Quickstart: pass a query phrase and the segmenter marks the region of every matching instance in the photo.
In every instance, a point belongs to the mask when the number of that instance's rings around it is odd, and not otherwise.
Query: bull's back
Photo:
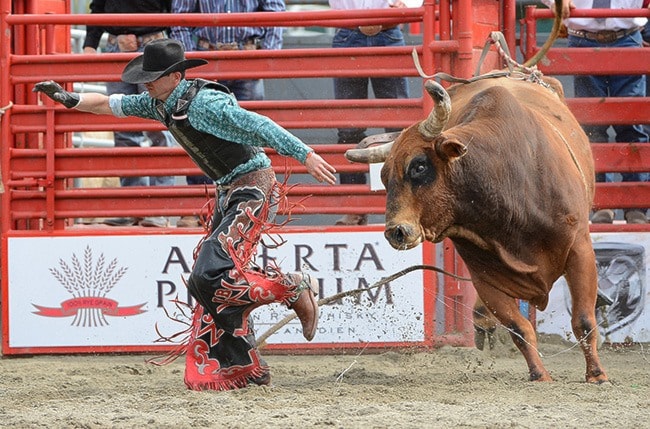
[[[515,99],[519,109],[534,117],[536,122],[544,129],[549,141],[553,146],[551,155],[555,162],[564,163],[564,171],[573,173],[585,188],[589,206],[593,200],[595,186],[594,181],[594,163],[589,141],[582,128],[566,104],[561,83],[556,79],[549,77],[544,77],[544,85],[538,83],[503,77],[497,78],[482,79],[469,84],[459,84],[451,86],[448,91],[452,101],[452,114],[446,128],[454,127],[471,104],[471,100],[483,91],[496,86],[506,89]],[[508,126],[515,127],[521,126],[514,117]]]

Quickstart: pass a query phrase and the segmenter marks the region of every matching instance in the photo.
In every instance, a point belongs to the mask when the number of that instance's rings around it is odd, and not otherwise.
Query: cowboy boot
[[[292,281],[292,283],[297,285],[296,292],[296,299],[290,303],[289,308],[293,309],[301,322],[303,335],[307,341],[311,341],[315,335],[317,329],[319,310],[315,297],[318,293],[318,280],[305,273],[292,273],[287,275]]]

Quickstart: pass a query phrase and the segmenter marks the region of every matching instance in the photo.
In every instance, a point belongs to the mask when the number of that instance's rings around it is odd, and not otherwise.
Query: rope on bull
[[[425,79],[438,78],[453,83],[470,83],[476,80],[506,76],[510,77],[514,74],[528,75],[528,79],[537,83],[542,83],[541,77],[541,73],[537,70],[536,65],[544,56],[558,37],[561,31],[562,21],[562,2],[555,2],[555,16],[552,30],[547,40],[537,53],[523,64],[517,63],[510,54],[505,38],[501,32],[497,31],[491,32],[485,44],[476,68],[474,76],[469,79],[455,77],[443,72],[439,72],[432,75],[425,74],[420,64],[417,52],[415,48],[412,51],[412,57],[416,68],[420,76]],[[491,45],[495,45],[496,50],[506,63],[508,71],[497,71],[480,75],[480,70],[482,65]]]
[[[550,48],[555,41],[559,36],[561,32],[562,25],[562,1],[557,1],[555,5],[553,26],[549,37],[539,51],[523,65],[528,67],[536,65],[546,53]]]
[[[459,280],[467,281],[471,281],[471,279],[454,274],[432,265],[414,265],[384,278],[365,288],[354,289],[338,293],[319,300],[317,305],[321,306],[326,305],[332,302],[348,296],[357,295],[370,290],[375,289],[384,285],[415,270],[427,270],[434,271]],[[294,313],[288,315],[274,325],[265,332],[257,339],[258,345],[260,349],[266,346],[266,340],[284,326],[298,316]]]

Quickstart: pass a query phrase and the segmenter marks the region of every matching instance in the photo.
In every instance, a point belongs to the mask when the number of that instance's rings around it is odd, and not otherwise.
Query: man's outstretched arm
[[[75,108],[82,111],[98,114],[112,114],[109,104],[109,97],[103,94],[97,93],[79,93],[66,91],[57,83],[53,81],[38,82],[34,87],[33,91],[43,93],[53,100],[62,104],[68,108]]]

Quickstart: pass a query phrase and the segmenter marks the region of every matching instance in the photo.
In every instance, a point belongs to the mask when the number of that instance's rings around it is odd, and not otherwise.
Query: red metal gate
[[[132,175],[182,176],[200,173],[181,148],[143,148],[135,151],[124,148],[95,148],[81,150],[72,146],[72,132],[161,130],[159,123],[130,118],[126,120],[69,110],[48,101],[41,105],[30,89],[38,81],[52,79],[71,87],[73,83],[115,81],[133,54],[76,55],[69,52],[69,30],[74,25],[122,23],[144,25],[231,26],[248,25],[250,14],[209,15],[70,15],[68,1],[0,0],[2,42],[0,46],[0,106],[12,105],[1,118],[1,168],[5,192],[1,198],[2,251],[5,256],[9,237],[77,236],[107,233],[74,228],[74,219],[86,217],[143,216],[179,216],[195,214],[203,206],[210,192],[199,186],[140,188],[86,188],[74,186],[75,179],[90,177],[122,177]],[[358,11],[322,11],[255,14],[255,24],[288,27],[345,27],[383,23],[399,23],[421,31],[421,43],[404,47],[357,49],[285,49],[278,51],[234,51],[201,53],[211,64],[201,69],[200,76],[209,79],[326,79],[349,76],[418,76],[410,54],[414,48],[426,74],[443,71],[459,77],[471,77],[490,31],[501,30],[512,48],[518,44],[515,32],[515,1],[464,0],[455,2],[426,0],[420,8]],[[346,127],[395,128],[408,126],[426,116],[433,105],[428,97],[397,100],[388,99],[350,100],[273,100],[242,102],[243,106],[272,118],[288,129],[316,129]],[[427,274],[424,281],[431,283],[438,305],[433,311],[424,347],[442,343],[468,345],[472,342],[471,307],[474,297],[471,284],[444,279],[439,290],[437,277]],[[309,204],[301,208],[303,215],[356,213],[383,214],[386,194],[363,185],[324,186],[309,183],[292,187],[290,197],[298,201],[309,194]],[[650,123],[650,103],[647,99],[569,100],[570,106],[582,122]],[[599,171],[650,171],[650,153],[644,148],[600,144],[595,154]],[[598,184],[597,202],[600,207],[650,207],[650,188],[645,183],[631,184]],[[553,47],[540,67],[546,74],[573,74],[577,72],[608,71],[607,61],[588,60],[584,53]],[[528,8],[524,27],[521,48],[528,58],[536,51],[536,19],[550,17],[550,11]],[[368,171],[368,166],[347,163],[342,154],[349,147],[322,143],[317,150],[341,172]],[[441,246],[431,246],[427,259],[444,265],[448,269],[463,276],[465,269],[448,242]],[[630,73],[646,72],[644,65],[650,63],[650,52],[633,53],[615,51],[617,71],[629,66]],[[11,349],[7,342],[8,261],[2,257],[3,349]],[[276,170],[280,175],[288,165],[294,174],[305,174],[304,167],[271,153]],[[502,67],[496,53],[490,53],[483,66],[483,71]],[[620,225],[615,228],[644,229],[648,227]],[[328,230],[326,226],[312,226],[310,231]],[[170,234],[159,230],[146,234]],[[637,13],[648,17],[648,10]]]
[[[641,49],[611,48],[578,49],[556,46],[549,50],[545,59],[538,64],[538,68],[546,75],[560,76],[594,74],[647,74],[650,61],[650,48]],[[610,97],[605,99],[583,98],[568,98],[567,102],[573,113],[581,124],[603,125],[622,124],[650,124],[650,97]],[[601,143],[592,145],[597,172],[650,172],[650,145],[640,144]],[[650,182],[631,182],[603,183],[596,184],[595,205],[600,208],[610,208],[614,209],[637,208],[644,209],[650,206]],[[547,9],[530,6],[525,9],[525,15],[522,21],[521,50],[528,59],[539,49],[537,45],[537,21],[552,19],[553,13]],[[650,9],[620,10],[578,10],[571,12],[574,17],[596,17],[601,16],[634,17],[639,16],[650,17]],[[600,225],[592,225],[592,231],[648,231],[648,225]]]

